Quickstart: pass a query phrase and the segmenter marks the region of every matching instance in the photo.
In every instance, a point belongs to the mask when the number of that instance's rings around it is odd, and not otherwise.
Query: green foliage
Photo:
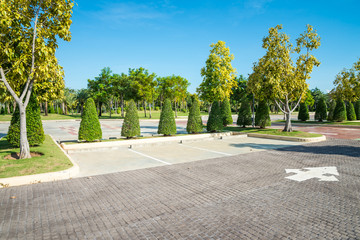
[[[327,120],[329,121],[333,121],[334,119],[334,113],[336,105],[336,101],[332,100],[334,101],[331,101],[328,114]]]
[[[121,132],[121,136],[123,136],[129,138],[140,135],[140,125],[139,120],[138,113],[135,102],[132,100],[130,100],[129,104],[126,110],[126,114],[125,117],[122,127]]]
[[[223,121],[223,125],[226,126],[233,123],[233,121],[231,111],[230,103],[228,98],[225,98],[224,101],[221,102],[221,113]]]
[[[333,117],[333,121],[341,122],[342,121],[346,121],[347,119],[346,109],[344,101],[340,99],[339,98],[336,102],[336,104]]]
[[[270,111],[269,107],[266,101],[260,101],[256,110],[255,117],[255,125],[261,127],[259,128],[264,128],[267,126],[271,126],[271,121],[269,113]]]
[[[247,125],[251,125],[252,123],[252,117],[251,106],[248,100],[246,99],[244,99],[241,104],[237,121],[237,125],[245,127]]]
[[[48,107],[48,113],[53,113],[51,114],[55,113],[54,106],[53,108],[52,104],[49,104]]]
[[[208,120],[207,125],[207,131],[210,132],[214,132],[221,131],[223,128],[223,118],[221,114],[220,105],[218,101],[216,101],[212,103],[212,105]]]
[[[27,138],[30,146],[41,145],[44,141],[45,137],[41,119],[40,112],[40,108],[38,103],[36,99],[36,95],[33,93],[31,96],[29,103],[26,109],[26,120]],[[10,144],[16,147],[20,147],[20,119],[19,108],[17,107],[13,114],[9,128],[8,133],[7,139]]]
[[[355,107],[356,119],[359,120],[360,120],[360,100],[358,100],[355,104],[354,109]]]
[[[327,118],[327,108],[325,100],[325,98],[323,97],[319,99],[316,106],[315,116],[315,120],[319,120],[317,121],[321,122]]]
[[[306,103],[300,103],[300,109],[298,115],[298,120],[304,121],[309,120],[309,114],[308,107]]]
[[[102,136],[102,132],[100,124],[98,118],[94,101],[92,98],[88,98],[85,104],[85,105],[81,121],[78,135],[78,139],[81,140],[89,141],[101,140]]]
[[[203,131],[203,126],[200,111],[199,102],[197,98],[195,97],[190,108],[186,129],[188,133],[198,133]]]
[[[354,106],[351,102],[348,102],[347,106],[346,104],[347,119],[348,121],[352,121],[356,120],[356,115],[355,111]]]
[[[159,125],[158,128],[158,134],[163,134],[166,136],[174,134],[176,134],[176,126],[174,113],[171,107],[171,101],[168,99],[166,99],[164,103],[163,108],[161,112]]]
[[[1,107],[1,114],[0,112],[1,115],[5,115],[5,107]]]
[[[157,105],[155,108],[155,111],[159,111],[160,109]]]

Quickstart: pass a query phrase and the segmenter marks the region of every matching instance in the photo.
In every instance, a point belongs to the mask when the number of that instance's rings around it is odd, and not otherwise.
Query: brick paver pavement
[[[0,191],[0,239],[360,239],[360,145],[358,141],[348,140],[332,140],[324,142],[268,151],[167,166],[62,181],[2,189]],[[320,182],[316,179],[299,182],[286,179],[285,169],[323,166],[336,166],[339,173],[338,182]]]

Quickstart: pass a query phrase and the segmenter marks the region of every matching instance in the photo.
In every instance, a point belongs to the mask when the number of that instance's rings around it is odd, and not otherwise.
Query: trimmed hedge
[[[36,96],[33,92],[30,98],[29,103],[26,109],[26,122],[27,138],[30,146],[40,145],[44,142],[45,138],[44,132],[41,119],[40,112],[40,107],[37,101]],[[16,147],[20,147],[20,114],[18,106],[17,106],[12,116],[11,122],[9,128],[7,137],[7,141],[12,145]]]
[[[329,121],[333,121],[334,117],[334,113],[336,105],[336,101],[332,100],[330,104],[328,115],[327,120]]]
[[[223,121],[223,126],[226,126],[233,123],[233,121],[231,111],[230,103],[228,98],[225,98],[225,100],[221,102],[221,113]]]
[[[208,119],[207,126],[207,131],[210,132],[214,132],[221,131],[223,128],[223,118],[221,114],[220,106],[219,102],[216,101],[212,103],[212,105]]]
[[[95,104],[93,99],[89,97],[86,101],[84,108],[83,114],[81,119],[78,137],[79,140],[84,140],[89,142],[97,140],[101,140],[102,136],[102,132],[100,123],[98,118]]]
[[[255,115],[255,125],[261,127],[259,128],[264,128],[267,126],[271,126],[271,121],[269,113],[270,111],[269,107],[266,101],[260,101],[257,108]]]
[[[189,113],[186,130],[187,130],[188,133],[198,133],[203,131],[203,126],[200,111],[199,102],[197,98],[195,96],[190,107]]]
[[[298,120],[304,121],[309,120],[310,116],[309,115],[308,107],[306,103],[300,103],[300,109],[298,115]]]
[[[242,101],[241,106],[239,110],[239,113],[237,121],[237,125],[244,127],[247,125],[252,125],[252,117],[251,106],[249,102],[246,99]]]
[[[337,99],[336,104],[333,117],[333,121],[342,122],[340,121],[345,121],[347,120],[347,116],[345,104],[343,100],[338,100]]]
[[[359,120],[360,120],[360,100],[358,100],[355,104],[354,106],[356,115],[356,119]]]
[[[174,113],[171,106],[171,101],[168,99],[166,99],[163,106],[160,116],[160,119],[158,127],[158,134],[163,134],[166,136],[173,135],[171,134],[176,134],[177,130],[176,129],[176,125]]]
[[[121,131],[121,136],[123,136],[129,138],[140,135],[140,125],[139,120],[138,113],[135,102],[132,100],[130,100],[130,101],[127,108],[126,107],[126,112],[124,120]]]
[[[347,106],[346,104],[347,119],[348,121],[352,121],[356,120],[356,115],[355,111],[354,106],[351,102],[348,102]]]
[[[315,116],[315,120],[319,120],[317,121],[322,122],[324,120],[326,120],[327,116],[327,108],[326,103],[324,98],[321,98],[318,102],[316,107]]]

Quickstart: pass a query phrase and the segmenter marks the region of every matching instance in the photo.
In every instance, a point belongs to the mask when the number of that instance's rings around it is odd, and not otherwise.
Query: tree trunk
[[[45,111],[44,109],[45,116],[48,116],[48,103],[46,100],[45,105]]]
[[[151,103],[149,103],[149,118],[152,118],[151,111]]]
[[[147,117],[146,112],[146,103],[147,102],[143,101],[144,110],[145,118]]]
[[[6,103],[7,113],[10,114],[11,114],[10,110],[10,106],[9,103]]]
[[[177,102],[175,100],[175,118],[177,118]]]
[[[98,116],[101,117],[102,115],[102,104],[103,103],[99,102],[99,111]]]
[[[20,159],[31,158],[30,149],[27,137],[26,124],[26,111],[25,107],[21,105],[19,105],[20,119]]]
[[[14,100],[13,105],[13,114],[15,112],[16,108],[16,102]]]
[[[286,119],[285,126],[283,130],[283,132],[292,132],[291,119],[291,111],[289,111],[285,113]]]
[[[122,94],[121,97],[121,117],[124,118],[124,98]]]
[[[113,101],[111,98],[110,102],[109,106],[110,104],[109,111],[110,109],[109,115],[110,113],[110,119],[112,115],[112,107]]]

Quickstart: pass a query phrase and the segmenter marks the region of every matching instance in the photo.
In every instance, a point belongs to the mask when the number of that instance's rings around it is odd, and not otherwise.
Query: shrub
[[[26,118],[27,138],[30,146],[40,145],[44,142],[45,138],[44,132],[41,119],[40,112],[40,107],[36,99],[36,95],[33,93],[30,98],[28,105],[26,109]],[[13,114],[9,128],[8,133],[7,139],[10,144],[14,146],[19,147],[20,143],[20,114],[19,109],[17,106]]]
[[[139,108],[141,112],[142,111],[144,110],[144,107],[141,107]]]
[[[121,113],[121,108],[117,108],[116,113],[119,114]]]
[[[158,134],[163,134],[166,136],[174,134],[176,134],[176,126],[174,113],[171,106],[171,101],[168,99],[166,99],[163,106],[160,116],[159,126],[158,127]]]
[[[355,104],[354,109],[355,107],[356,119],[359,120],[360,120],[360,100],[358,100]]]
[[[102,132],[99,120],[98,119],[97,113],[94,101],[92,98],[88,98],[85,104],[83,113],[80,125],[78,137],[79,140],[92,141],[97,140],[101,140],[102,136]]]
[[[5,115],[5,106],[3,107],[1,107],[1,115]]]
[[[156,108],[155,106],[155,110],[158,111],[161,109],[157,106]]]
[[[48,113],[55,113],[55,111],[52,105],[50,103],[48,106]]]
[[[304,121],[309,120],[309,114],[308,107],[306,103],[300,103],[300,109],[298,115],[298,120]]]
[[[315,116],[315,120],[319,120],[317,121],[321,122],[326,119],[327,115],[327,110],[326,103],[324,98],[321,98],[318,102],[316,107]]]
[[[356,115],[355,111],[354,106],[351,102],[348,102],[347,107],[346,105],[347,119],[348,121],[352,121],[356,120]]]
[[[336,101],[332,100],[334,101],[331,101],[329,110],[327,120],[329,121],[333,121],[334,119],[334,113],[336,105]]]
[[[337,99],[336,104],[333,117],[333,121],[335,121],[339,122],[347,120],[347,117],[345,104],[343,100],[338,100]]]
[[[255,116],[255,125],[261,127],[259,128],[264,128],[267,126],[271,126],[271,121],[269,113],[270,110],[268,105],[266,101],[260,101],[257,108]]]
[[[126,112],[124,120],[121,131],[121,136],[123,136],[129,138],[140,135],[140,125],[139,120],[138,113],[135,102],[132,99],[129,103],[127,109],[126,107]]]
[[[210,132],[214,132],[221,131],[223,128],[223,120],[220,109],[219,102],[216,101],[212,103],[212,105],[209,116],[207,124],[207,131]]]
[[[223,126],[226,126],[233,123],[233,121],[231,111],[230,103],[228,98],[224,98],[226,99],[221,103],[221,114],[223,122]]]
[[[193,102],[190,108],[186,129],[188,133],[198,133],[203,131],[203,126],[200,111],[199,102],[197,98],[194,98]]]
[[[245,99],[244,99],[241,104],[241,106],[239,110],[239,113],[237,121],[237,125],[244,127],[247,125],[251,125],[252,123],[252,115],[250,103]]]

